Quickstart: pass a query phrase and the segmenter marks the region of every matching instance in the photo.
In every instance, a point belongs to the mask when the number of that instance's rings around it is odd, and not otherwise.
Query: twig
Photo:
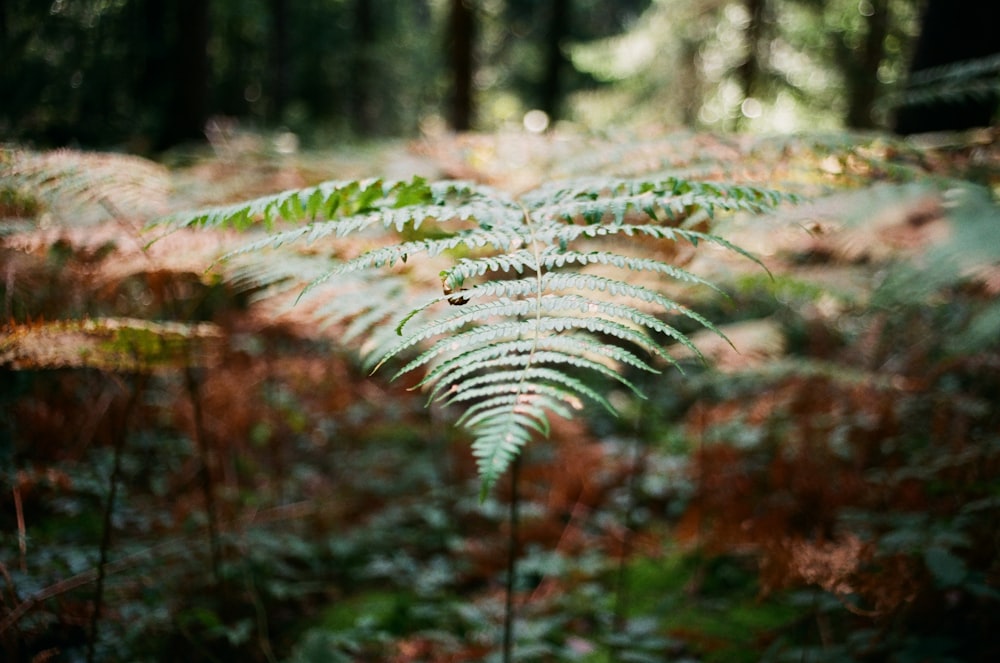
[[[113,454],[113,467],[109,482],[109,488],[102,526],[102,536],[100,545],[93,610],[91,615],[86,663],[94,663],[96,654],[96,645],[99,634],[98,630],[103,601],[104,584],[113,528],[113,515],[116,498],[122,472],[121,459],[127,436],[127,425],[144,384],[144,378],[140,377],[138,383],[133,389],[127,402],[115,440]]]
[[[27,572],[26,555],[26,548],[27,544],[26,529],[23,507],[20,489],[21,480],[24,475],[20,470],[17,474],[13,488],[13,496],[15,508],[18,536],[19,560],[19,567],[22,572]]]
[[[509,510],[509,517],[510,527],[508,541],[508,553],[503,638],[503,663],[512,663],[514,610],[513,599],[518,549],[519,500],[518,485],[520,461],[520,455],[511,464],[511,490]]]
[[[563,543],[567,538],[573,529],[579,529],[578,523],[585,517],[591,514],[592,510],[585,504],[581,500],[584,492],[582,487],[573,508],[570,513],[569,520],[563,529],[558,540],[553,548],[554,552],[558,552],[563,548]],[[543,593],[554,581],[551,577],[545,577],[538,584],[525,603],[531,603]]]
[[[635,507],[638,500],[638,479],[644,471],[644,455],[641,450],[640,439],[637,434],[631,446],[632,454],[626,486],[626,501],[624,517],[624,530],[622,536],[621,549],[615,581],[615,599],[612,629],[618,633],[624,632],[626,625],[629,599],[628,562],[632,552],[633,530],[632,523]],[[619,649],[614,640],[609,649],[610,661],[618,661]]]
[[[205,503],[213,576],[216,584],[221,583],[221,548],[218,523],[218,519],[209,449],[204,435],[203,416],[197,379],[193,370],[189,365],[184,368],[185,382],[192,408],[193,426],[192,434],[201,459],[201,486]]]

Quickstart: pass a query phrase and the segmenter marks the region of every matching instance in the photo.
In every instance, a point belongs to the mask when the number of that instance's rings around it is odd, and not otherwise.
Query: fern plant
[[[546,184],[517,198],[495,188],[469,182],[414,179],[403,181],[368,180],[325,183],[228,206],[175,215],[160,222],[171,227],[262,228],[264,233],[224,256],[227,261],[243,257],[242,278],[256,284],[302,285],[299,300],[322,296],[321,314],[327,321],[352,323],[350,334],[379,336],[371,350],[375,370],[396,359],[404,359],[395,376],[422,371],[418,385],[428,391],[430,401],[464,408],[457,423],[470,431],[484,496],[532,437],[549,435],[551,415],[571,418],[590,405],[614,409],[592,378],[609,379],[642,396],[628,376],[629,371],[658,372],[663,364],[673,364],[671,345],[701,355],[682,329],[693,324],[721,334],[711,322],[669,294],[672,282],[716,287],[706,279],[669,260],[671,245],[713,245],[755,260],[749,253],[705,229],[707,220],[717,212],[764,212],[793,197],[767,188],[688,181],[684,179],[583,179]],[[299,262],[268,262],[266,251],[282,247],[304,248]],[[331,253],[340,256],[332,263],[324,262]]]
[[[908,82],[907,88],[898,99],[894,100],[901,105],[914,107],[939,102],[953,103],[971,99],[995,100],[1000,91],[1000,53],[984,57],[964,60],[919,71],[913,74]]]

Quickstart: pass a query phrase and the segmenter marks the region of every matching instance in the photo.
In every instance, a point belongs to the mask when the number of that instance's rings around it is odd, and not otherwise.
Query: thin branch
[[[93,609],[90,620],[86,663],[94,663],[96,654],[96,646],[99,636],[99,627],[104,595],[104,585],[113,529],[113,514],[119,485],[122,473],[121,459],[126,441],[129,421],[145,382],[145,377],[140,375],[128,399],[114,442],[112,471],[109,481],[108,495],[102,523],[102,536],[100,544]]]
[[[185,383],[192,408],[193,426],[192,434],[200,457],[202,467],[200,472],[202,493],[205,504],[212,570],[215,583],[220,584],[222,579],[221,570],[222,557],[218,521],[218,513],[215,499],[214,482],[212,470],[211,455],[204,433],[203,416],[200,399],[200,392],[197,378],[193,369],[189,365],[184,371]]]
[[[513,597],[515,589],[515,581],[518,551],[519,499],[518,485],[520,462],[521,457],[517,456],[514,460],[511,467],[510,482],[511,491],[509,509],[509,517],[510,527],[508,541],[508,550],[503,637],[503,663],[512,663],[513,642],[514,638],[513,626],[515,617],[514,612]]]

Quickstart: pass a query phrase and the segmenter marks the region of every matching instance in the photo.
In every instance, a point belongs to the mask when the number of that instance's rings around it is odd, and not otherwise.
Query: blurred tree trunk
[[[371,0],[355,0],[353,7],[353,35],[356,40],[353,51],[353,60],[350,72],[350,88],[349,104],[350,120],[354,131],[363,136],[369,136],[376,132],[378,123],[377,113],[374,107],[371,91],[372,69],[372,57],[375,48],[376,32]]]
[[[700,41],[685,36],[681,43],[681,56],[677,71],[678,88],[681,101],[681,114],[683,126],[692,127],[697,125],[700,121],[699,117],[702,101],[705,95],[704,86],[704,78],[700,72]]]
[[[269,114],[272,122],[280,122],[282,118],[288,99],[288,26],[289,8],[287,0],[270,0],[270,51],[269,55],[271,92]]]
[[[446,37],[447,41],[446,47],[451,78],[451,95],[448,101],[447,118],[452,129],[456,131],[467,131],[472,127],[474,112],[473,86],[475,33],[476,24],[472,0],[451,0]]]
[[[910,78],[923,71],[945,65],[986,57],[1000,52],[1000,0],[928,0],[910,69]],[[998,95],[994,93],[939,101],[898,109],[895,125],[897,133],[907,134],[931,131],[958,130],[989,125],[998,109]]]
[[[172,51],[172,59],[175,64],[170,83],[172,91],[170,110],[163,134],[164,147],[189,140],[200,140],[204,138],[204,128],[207,117],[209,68],[208,51],[209,27],[209,0],[176,0],[174,7],[177,28]]]
[[[763,23],[766,0],[745,0],[745,5],[749,20],[746,31],[747,56],[738,69],[738,75],[741,85],[744,98],[752,97],[756,89],[761,70]]]
[[[145,0],[139,3],[139,11],[136,17],[136,33],[133,53],[139,70],[136,89],[138,105],[146,108],[162,107],[163,100],[160,94],[167,79],[166,64],[169,60],[167,53],[167,33],[163,26],[171,24],[167,17],[165,0]]]
[[[873,111],[879,85],[878,80],[878,72],[885,55],[885,41],[889,28],[889,0],[870,0],[871,14],[866,17],[866,28],[864,44],[860,54],[854,53],[842,38],[836,41],[838,58],[843,64],[847,73],[846,88],[848,96],[848,105],[846,123],[849,128],[869,129],[875,126]]]
[[[114,78],[122,74],[95,65],[101,62],[101,54],[106,48],[108,19],[94,22],[78,52],[78,65],[81,71],[87,72],[84,76],[85,87],[81,90],[77,115],[78,134],[80,138],[88,142],[100,140],[101,128],[107,126],[110,113],[109,105],[115,102],[113,96],[116,90],[108,88],[119,87]]]
[[[551,11],[546,36],[546,68],[541,90],[542,109],[553,122],[560,117],[563,88],[563,73],[568,62],[562,48],[562,41],[568,33],[572,9],[571,0],[551,0]]]
[[[760,86],[760,80],[763,69],[762,64],[768,56],[768,41],[765,28],[765,18],[767,10],[767,0],[744,0],[749,20],[745,33],[745,37],[747,53],[745,60],[740,64],[737,70],[737,77],[740,83],[743,99],[754,98]],[[737,128],[741,127],[747,118],[742,114],[737,114]]]

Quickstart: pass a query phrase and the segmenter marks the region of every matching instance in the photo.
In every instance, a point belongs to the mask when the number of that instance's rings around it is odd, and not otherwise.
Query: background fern
[[[984,57],[965,60],[922,70],[913,74],[908,82],[907,88],[897,97],[889,101],[901,106],[916,107],[939,102],[957,103],[967,99],[995,99],[1000,90],[1000,55],[992,55]]]
[[[19,197],[53,216],[74,218],[74,225],[93,225],[110,219],[124,221],[134,219],[145,220],[166,212],[169,187],[168,169],[149,160],[129,155],[92,153],[63,149],[46,152],[0,148],[0,196]]]
[[[458,422],[471,432],[484,495],[532,437],[549,434],[551,414],[569,418],[592,405],[614,410],[592,379],[611,380],[639,393],[627,377],[628,370],[654,372],[672,362],[672,346],[701,355],[677,322],[692,323],[721,334],[709,320],[671,298],[664,289],[671,280],[712,286],[703,278],[668,261],[674,244],[714,245],[753,259],[747,252],[696,225],[720,212],[765,212],[792,197],[775,190],[749,185],[723,185],[669,177],[656,179],[587,178],[547,184],[516,198],[486,185],[458,181],[382,180],[331,182],[222,207],[176,215],[165,222],[172,227],[261,227],[266,233],[224,256],[243,259],[237,277],[253,285],[269,284],[273,293],[301,282],[300,298],[314,299],[323,288],[316,314],[327,322],[350,322],[348,336],[356,337],[394,322],[395,340],[380,336],[371,346],[376,368],[401,357],[409,359],[394,375],[425,371],[418,385],[429,389],[431,401],[465,408]],[[324,267],[310,259],[271,269],[245,257],[288,246],[308,246],[313,256],[340,255],[339,261]],[[428,262],[439,272],[440,291],[430,291]],[[364,280],[373,271],[389,281]],[[336,240],[355,242],[346,253]]]

